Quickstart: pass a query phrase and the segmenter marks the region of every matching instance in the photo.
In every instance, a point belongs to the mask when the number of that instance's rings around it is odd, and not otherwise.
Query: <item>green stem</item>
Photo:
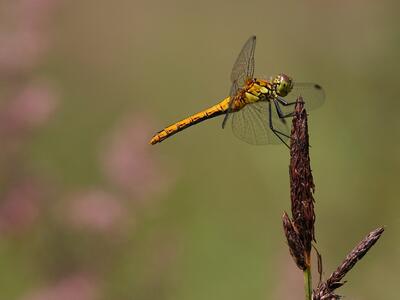
[[[311,269],[310,267],[306,267],[308,268],[302,272],[304,272],[304,278],[305,296],[306,296],[305,299],[307,300],[311,300],[312,298],[312,282]]]

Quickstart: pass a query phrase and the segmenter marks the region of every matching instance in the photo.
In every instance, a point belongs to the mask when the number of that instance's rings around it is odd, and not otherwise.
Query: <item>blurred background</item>
[[[231,68],[242,45],[250,35],[257,34],[256,75],[266,78],[282,71],[300,81],[317,82],[324,87],[327,96],[324,106],[310,113],[311,160],[316,188],[316,237],[324,262],[324,276],[329,276],[351,249],[370,231],[381,225],[387,226],[383,238],[346,278],[349,282],[337,292],[351,299],[394,299],[399,278],[400,226],[398,186],[400,162],[400,106],[398,84],[400,43],[399,6],[396,1],[177,1],[128,1],[0,0],[0,299],[45,300],[149,299],[165,300],[303,299],[302,274],[296,269],[287,249],[281,223],[282,212],[289,209],[288,150],[283,146],[251,146],[235,138],[230,130],[221,130],[221,119],[214,119],[193,127],[156,146],[147,145],[151,136],[162,127],[216,103],[228,94]]]

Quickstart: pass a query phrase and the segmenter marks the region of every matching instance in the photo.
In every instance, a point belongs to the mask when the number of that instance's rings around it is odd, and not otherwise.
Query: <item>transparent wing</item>
[[[229,108],[223,122],[222,127],[224,128],[229,115],[232,111],[233,104],[237,95],[238,95],[239,91],[245,84],[247,80],[253,78],[254,74],[254,68],[255,64],[254,57],[256,41],[256,36],[251,36],[246,42],[242,48],[236,60],[232,69],[231,76],[231,81],[232,83],[229,95],[230,99]]]
[[[324,104],[325,98],[325,93],[323,89],[320,85],[313,83],[295,83],[293,89],[286,97],[282,98],[289,103],[295,102],[298,97],[301,95],[305,103],[306,110],[309,111],[318,108]],[[285,106],[281,104],[280,105],[284,114],[291,113],[294,109],[294,105],[289,106]]]
[[[248,104],[238,112],[232,112],[232,129],[235,136],[244,141],[250,144],[258,145],[273,144],[280,144],[282,143],[270,128],[269,117],[269,111],[268,102],[265,101],[261,102],[257,102],[252,104]],[[290,133],[288,125],[283,122],[279,119],[274,118],[272,121],[275,129],[289,136]],[[272,115],[277,115],[276,108],[272,105]],[[281,135],[284,141],[288,139]]]
[[[254,57],[256,42],[256,36],[251,36],[246,42],[242,48],[236,60],[232,69],[231,76],[231,83],[238,82],[239,87],[243,86],[246,80],[253,77],[254,73],[254,66],[255,64]]]

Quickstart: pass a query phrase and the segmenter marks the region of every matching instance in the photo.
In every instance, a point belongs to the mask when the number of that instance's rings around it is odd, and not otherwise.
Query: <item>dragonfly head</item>
[[[289,94],[293,87],[293,82],[292,78],[284,74],[279,74],[274,78],[272,82],[276,93],[279,96],[284,97],[288,94]]]

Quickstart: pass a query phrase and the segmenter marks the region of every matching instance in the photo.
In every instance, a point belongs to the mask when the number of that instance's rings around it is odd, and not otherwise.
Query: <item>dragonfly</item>
[[[209,119],[219,116],[223,116],[222,129],[230,122],[234,135],[240,139],[250,144],[259,145],[284,143],[288,147],[287,141],[290,137],[286,119],[292,116],[297,97],[302,96],[307,110],[314,109],[322,105],[325,99],[324,90],[318,83],[297,83],[289,76],[283,73],[277,75],[268,79],[262,79],[254,78],[256,36],[251,36],[243,46],[233,66],[231,74],[231,88],[228,96],[219,103],[166,127],[154,135],[149,144],[156,144],[189,127]]]

